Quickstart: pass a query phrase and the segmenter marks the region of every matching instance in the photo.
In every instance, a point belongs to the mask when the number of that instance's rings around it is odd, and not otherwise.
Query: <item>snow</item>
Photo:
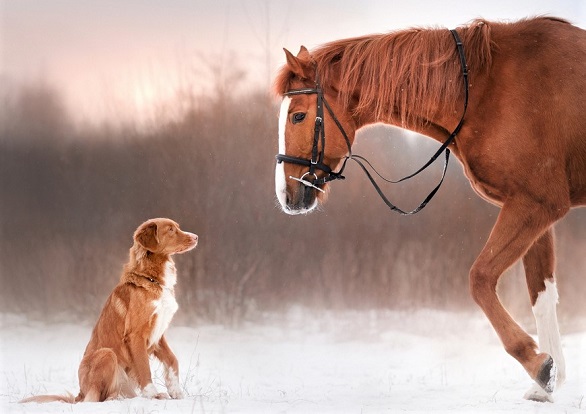
[[[286,316],[268,315],[263,322],[232,328],[216,325],[178,326],[172,322],[166,336],[179,361],[179,379],[186,396],[184,400],[151,400],[143,398],[71,405],[63,403],[20,404],[16,401],[33,394],[78,392],[77,369],[92,327],[68,323],[46,324],[30,321],[20,315],[0,314],[0,412],[5,413],[255,413],[517,413],[586,413],[586,332],[566,334],[562,340],[568,368],[566,383],[554,396],[555,403],[540,403],[523,400],[522,396],[531,386],[531,381],[520,365],[506,354],[485,318],[478,312],[460,314],[427,310],[411,312],[319,312],[294,307]],[[154,383],[159,391],[165,391],[163,367],[155,359],[152,363]]]

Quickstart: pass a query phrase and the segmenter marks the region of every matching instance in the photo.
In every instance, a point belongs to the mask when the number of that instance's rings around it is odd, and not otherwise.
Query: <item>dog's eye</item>
[[[292,116],[292,123],[295,124],[302,122],[305,118],[306,114],[304,113],[294,113]]]
[[[168,231],[171,233],[172,233],[176,230],[175,229],[174,227],[170,227]]]

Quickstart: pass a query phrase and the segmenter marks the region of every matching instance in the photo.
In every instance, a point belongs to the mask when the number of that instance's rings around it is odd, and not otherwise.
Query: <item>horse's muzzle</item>
[[[294,181],[289,184],[286,195],[286,203],[283,209],[286,213],[292,215],[309,213],[317,207],[318,202],[317,193],[319,191],[324,191],[320,188],[316,189],[313,185],[307,185],[302,182]]]

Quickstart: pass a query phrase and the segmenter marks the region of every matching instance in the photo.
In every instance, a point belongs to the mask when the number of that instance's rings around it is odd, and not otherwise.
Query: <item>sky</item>
[[[213,93],[213,85],[220,85],[229,90],[268,89],[272,78],[284,60],[283,46],[296,53],[302,44],[310,48],[335,39],[418,26],[441,26],[452,28],[479,17],[495,20],[510,20],[542,14],[554,15],[568,19],[577,25],[586,28],[586,2],[582,0],[498,0],[482,1],[428,0],[414,1],[298,0],[294,1],[265,0],[0,0],[0,79],[12,83],[45,82],[55,86],[63,93],[67,104],[79,119],[99,120],[114,116],[123,116],[139,120],[151,116],[157,104],[173,101],[179,89],[190,89],[196,92]],[[240,71],[247,75],[238,82],[225,82]]]

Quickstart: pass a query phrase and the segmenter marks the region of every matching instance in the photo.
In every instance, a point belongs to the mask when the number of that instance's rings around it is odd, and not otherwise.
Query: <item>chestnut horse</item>
[[[540,401],[552,401],[551,392],[565,380],[565,368],[556,313],[558,296],[554,272],[554,242],[552,226],[572,208],[586,205],[586,31],[557,18],[540,17],[511,23],[500,23],[478,20],[451,33],[444,29],[415,29],[335,41],[309,52],[303,45],[297,57],[286,50],[286,62],[276,79],[275,90],[283,98],[279,122],[279,154],[276,169],[276,194],[284,212],[294,214],[309,212],[324,200],[329,181],[338,178],[346,160],[352,157],[350,149],[357,130],[367,125],[380,122],[412,130],[444,143],[449,139],[448,147],[461,163],[473,189],[483,198],[501,208],[498,218],[484,247],[470,270],[470,290],[474,299],[487,316],[508,353],[517,359],[535,382],[524,397]],[[518,260],[522,259],[538,333],[539,345],[516,323],[499,301],[496,291],[498,278]],[[466,103],[466,116],[461,120]]]

